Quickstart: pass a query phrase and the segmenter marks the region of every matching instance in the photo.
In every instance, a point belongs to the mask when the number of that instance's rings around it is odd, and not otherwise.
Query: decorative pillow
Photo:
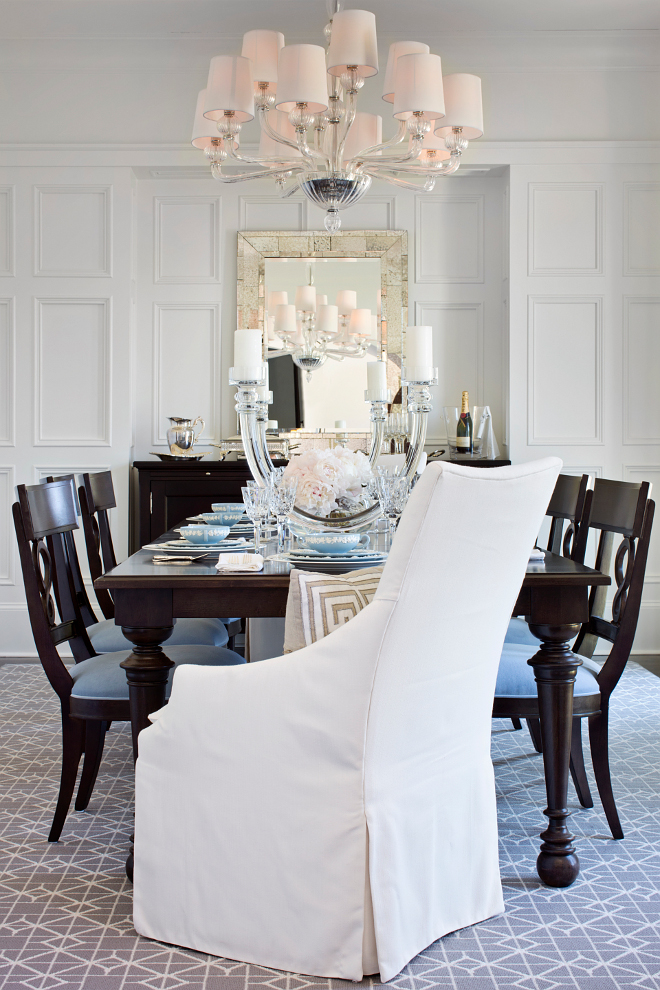
[[[379,566],[352,571],[338,576],[293,569],[290,575],[290,583],[285,622],[284,653],[290,653],[303,648],[324,637],[347,622],[371,602],[376,592],[383,569]]]

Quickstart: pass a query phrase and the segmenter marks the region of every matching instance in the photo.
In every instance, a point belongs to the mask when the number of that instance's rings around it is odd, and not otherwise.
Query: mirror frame
[[[265,258],[377,258],[381,260],[381,356],[387,363],[388,386],[395,397],[401,386],[402,341],[408,322],[408,238],[406,230],[350,230],[330,235],[320,231],[260,231],[238,232],[237,245],[237,328],[263,328],[265,303]]]

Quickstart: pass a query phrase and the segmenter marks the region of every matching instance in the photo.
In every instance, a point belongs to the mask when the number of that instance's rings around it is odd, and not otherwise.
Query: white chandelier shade
[[[328,54],[328,72],[334,76],[340,76],[352,69],[363,79],[378,73],[378,58],[375,15],[369,11],[352,9],[338,11],[333,17],[331,38]]]
[[[439,55],[415,53],[400,56],[396,61],[395,74],[394,117],[406,120],[413,114],[424,120],[434,120],[445,116],[441,62]]]
[[[456,172],[469,141],[484,135],[480,78],[468,73],[453,73],[443,80],[441,58],[420,41],[396,41],[390,45],[382,92],[384,103],[390,105],[396,132],[383,140],[382,116],[358,111],[358,92],[379,69],[375,15],[368,10],[342,10],[343,0],[328,0],[333,19],[326,29],[328,49],[312,44],[287,44],[280,31],[253,29],[244,35],[241,55],[217,55],[211,61],[206,89],[198,97],[191,142],[209,157],[213,177],[232,184],[271,175],[284,198],[301,189],[310,201],[326,210],[325,227],[331,233],[341,226],[339,211],[349,208],[366,194],[375,178],[417,192],[432,191],[438,178]],[[261,131],[258,156],[250,156],[240,152],[241,125],[257,115]],[[247,171],[225,170],[225,164],[243,163]]]
[[[412,41],[403,41],[401,42],[395,42],[390,45],[388,58],[384,80],[382,99],[387,102],[394,103],[394,94],[395,72],[397,60],[401,55],[414,54],[430,54],[430,47],[423,43]]]
[[[254,98],[251,63],[249,59],[241,56],[220,55],[212,58],[207,83],[204,116],[212,120],[220,121],[228,112],[236,122],[243,123],[253,119],[254,115]]]
[[[216,122],[204,117],[204,112],[206,97],[206,89],[202,89],[198,94],[193,127],[191,142],[193,146],[201,150],[211,147],[214,141],[219,143],[220,141]]]
[[[296,308],[294,304],[283,303],[275,305],[274,320],[274,330],[277,335],[295,334],[297,330],[296,312]]]
[[[446,116],[437,123],[435,131],[437,135],[444,136],[451,133],[453,127],[461,127],[463,137],[469,140],[483,137],[483,116],[481,79],[475,75],[464,73],[457,73],[446,76],[444,80],[444,87],[446,110]]]
[[[339,290],[336,299],[336,304],[338,307],[339,316],[349,316],[356,307],[357,305],[357,294],[356,290]]]
[[[277,83],[278,75],[278,62],[280,50],[284,47],[285,43],[284,35],[280,32],[269,30],[257,30],[248,31],[243,37],[242,56],[251,60],[255,90],[260,82]]]
[[[327,90],[325,52],[321,46],[306,44],[284,46],[280,51],[278,69],[278,87],[276,99],[276,105],[278,109],[287,113],[294,111],[298,104],[305,104],[307,111],[312,114],[318,114],[328,109],[328,94]]]
[[[317,307],[316,329],[318,333],[333,336],[338,333],[339,327],[338,320],[339,314],[337,305],[327,304],[322,304]]]
[[[286,291],[278,290],[270,290],[268,298],[268,311],[272,316],[275,311],[275,307],[278,305],[288,305],[288,294]]]

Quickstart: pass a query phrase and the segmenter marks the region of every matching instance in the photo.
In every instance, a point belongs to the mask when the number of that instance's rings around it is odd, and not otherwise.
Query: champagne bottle
[[[457,453],[462,454],[472,454],[473,450],[473,428],[472,419],[469,410],[469,395],[468,391],[463,391],[461,413],[457,425],[456,441]]]

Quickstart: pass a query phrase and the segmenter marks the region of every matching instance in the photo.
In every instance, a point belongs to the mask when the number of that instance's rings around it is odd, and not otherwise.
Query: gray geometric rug
[[[596,793],[593,811],[580,809],[570,784],[569,799],[582,870],[579,880],[565,891],[543,887],[534,873],[544,804],[542,760],[533,750],[527,730],[513,732],[510,721],[493,722],[493,750],[498,790],[502,872],[507,910],[505,915],[443,938],[421,953],[389,986],[409,990],[444,987],[454,990],[490,990],[502,987],[539,990],[568,987],[581,990],[658,989],[660,985],[660,679],[631,662],[612,700],[611,751],[615,794],[626,838],[616,843],[610,836]],[[98,781],[88,812],[71,812],[59,844],[45,842],[57,794],[60,752],[59,705],[39,666],[18,663],[0,667],[0,692],[2,765],[0,775],[0,987],[36,990],[106,990],[198,988],[206,990],[296,990],[355,986],[343,981],[301,977],[154,943],[137,936],[131,924],[131,889],[123,873],[132,819],[132,765],[128,727],[114,724],[109,735]],[[378,979],[369,979],[363,986],[380,986]]]

